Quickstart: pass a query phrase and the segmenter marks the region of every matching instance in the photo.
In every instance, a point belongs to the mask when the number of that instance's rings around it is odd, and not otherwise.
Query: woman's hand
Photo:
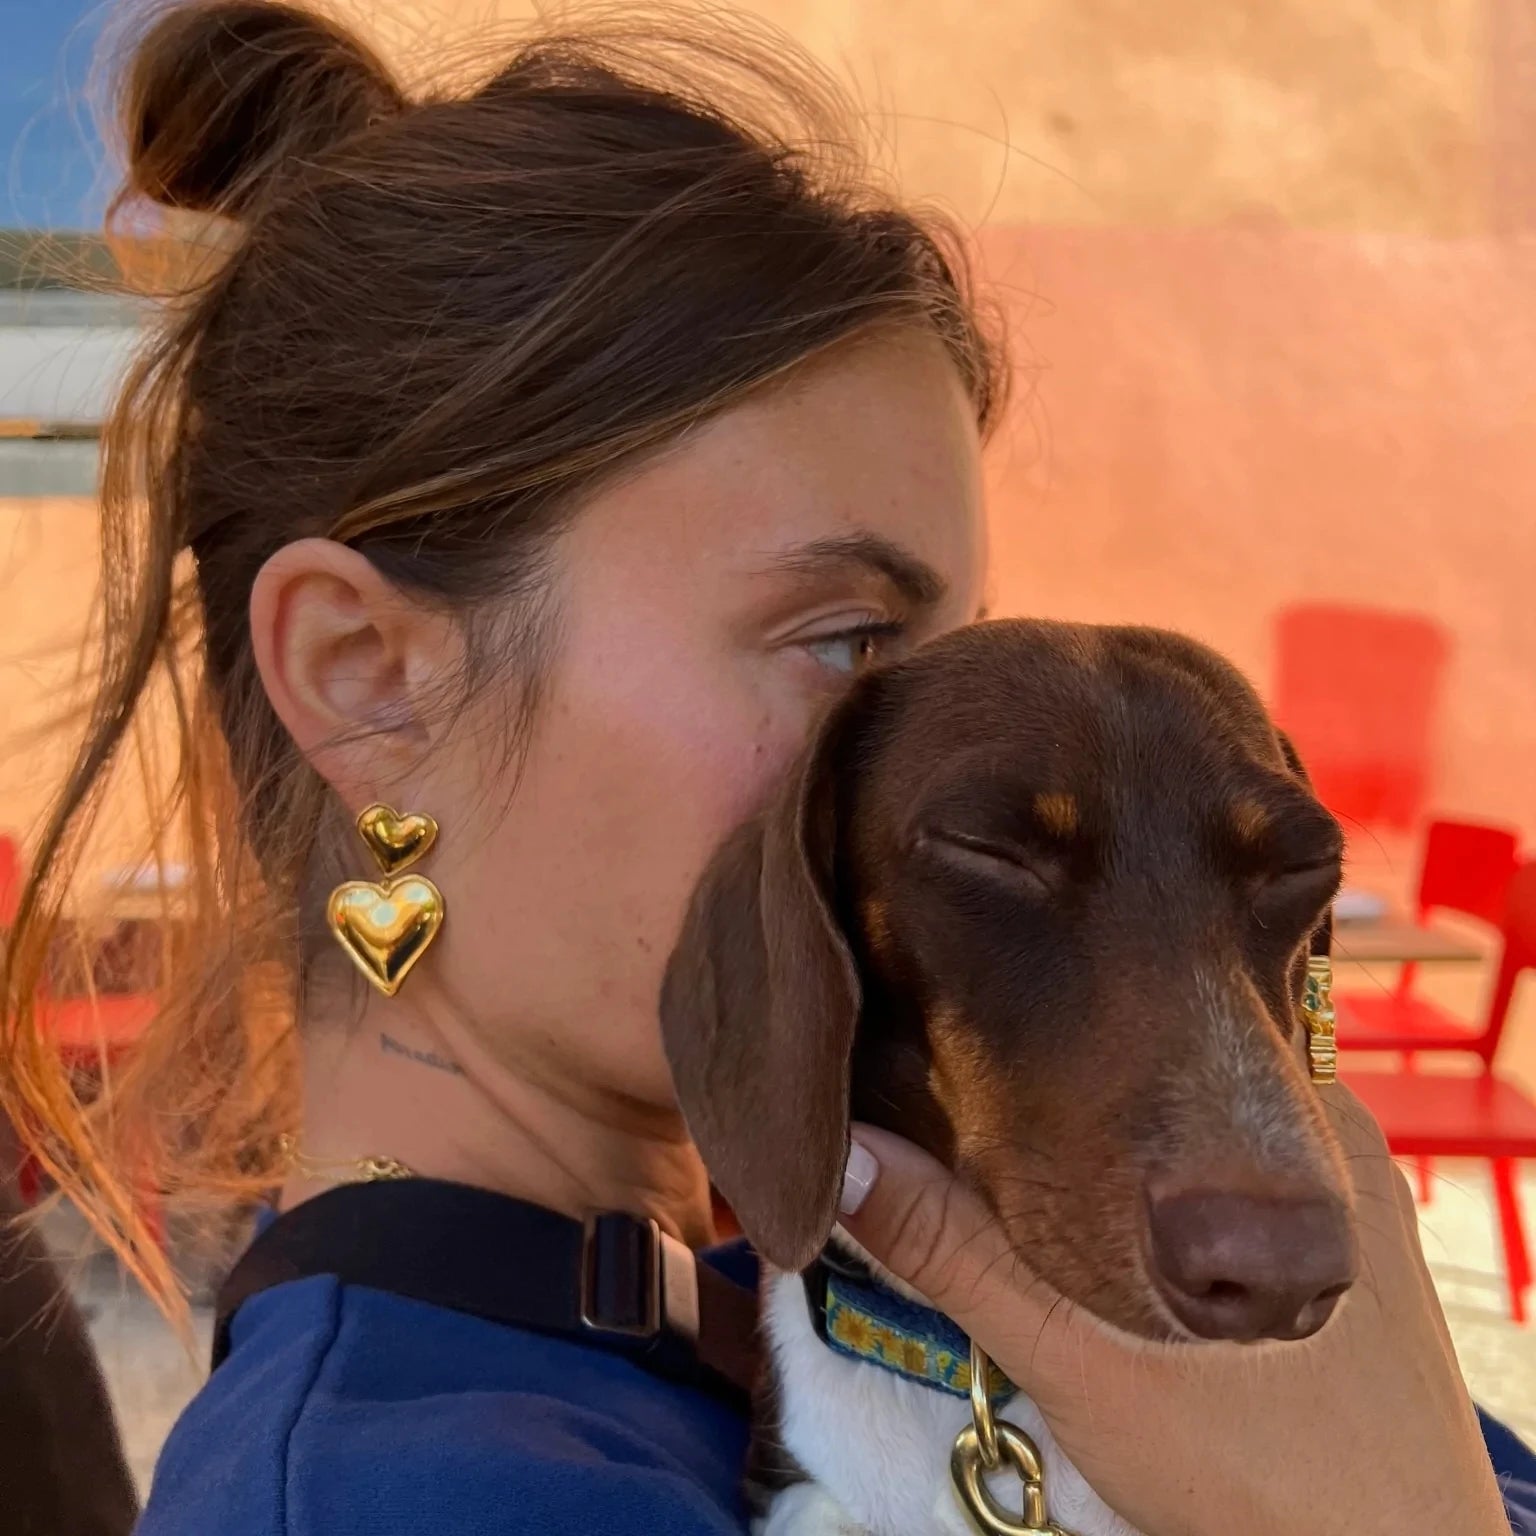
[[[934,1162],[897,1137],[860,1127],[856,1139],[877,1162],[873,1171],[856,1146],[850,1165],[844,1224],[859,1243],[972,1334],[1044,1414],[1063,1450],[1105,1501],[1140,1530],[1162,1536],[1408,1536],[1454,1530],[1462,1536],[1507,1536],[1510,1528],[1418,1240],[1412,1199],[1372,1118],[1345,1088],[1335,1085],[1324,1094],[1356,1186],[1361,1276],[1322,1332],[1302,1342],[1263,1346],[1151,1344],[1111,1328],[1076,1308],[1053,1306],[1058,1294],[1020,1268],[1001,1231],[977,1198]]]

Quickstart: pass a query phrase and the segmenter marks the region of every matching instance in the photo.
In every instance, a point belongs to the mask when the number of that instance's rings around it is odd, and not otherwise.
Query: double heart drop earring
[[[353,880],[342,883],[331,894],[327,907],[327,922],[335,938],[363,976],[383,995],[392,998],[441,929],[445,913],[444,898],[436,885],[422,874],[399,874],[431,850],[439,829],[433,817],[416,813],[399,815],[387,805],[374,803],[357,816],[356,829],[383,872],[381,881]]]

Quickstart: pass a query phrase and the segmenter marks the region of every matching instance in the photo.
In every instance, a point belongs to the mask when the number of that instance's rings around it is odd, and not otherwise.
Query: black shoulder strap
[[[339,1186],[289,1210],[264,1227],[218,1292],[212,1361],[215,1369],[229,1353],[231,1320],[250,1297],[288,1281],[319,1275],[621,1354],[660,1375],[742,1402],[751,1390],[757,1370],[757,1303],[755,1293],[718,1273],[649,1221],[621,1213],[600,1215],[583,1222],[473,1186],[416,1178]]]

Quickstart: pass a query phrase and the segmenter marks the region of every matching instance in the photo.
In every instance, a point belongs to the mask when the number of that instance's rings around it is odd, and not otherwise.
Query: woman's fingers
[[[1379,1222],[1393,1220],[1411,1237],[1408,1247],[1418,1259],[1426,1286],[1429,1281],[1417,1240],[1418,1224],[1417,1206],[1406,1175],[1393,1157],[1379,1126],[1363,1103],[1341,1082],[1322,1090],[1322,1106],[1339,1141],[1346,1169],[1355,1193],[1355,1220],[1364,1240]]]
[[[1056,1306],[1058,1295],[1023,1267],[985,1204],[932,1159],[899,1138],[860,1126],[846,1184],[844,1226],[877,1261],[911,1285],[973,1335],[1045,1415],[1058,1446],[1106,1502],[1140,1530],[1201,1536],[1284,1536],[1299,1531],[1386,1533],[1453,1530],[1481,1536],[1509,1528],[1418,1242],[1413,1208],[1378,1127],[1349,1090],[1337,1085],[1323,1097],[1355,1188],[1362,1263],[1360,1280],[1324,1331],[1305,1341],[1250,1348],[1229,1344],[1161,1345],[1120,1333],[1077,1307]]]
[[[1057,1294],[1025,1270],[998,1222],[978,1197],[935,1160],[900,1137],[863,1125],[856,1127],[844,1190],[842,1225],[880,1264],[927,1298],[930,1303],[986,1343],[1002,1321],[1013,1339],[1035,1336],[1043,1326]]]

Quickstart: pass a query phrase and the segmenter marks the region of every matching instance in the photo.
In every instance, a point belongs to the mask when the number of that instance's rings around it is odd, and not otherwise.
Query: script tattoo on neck
[[[379,1036],[380,1048],[386,1054],[398,1056],[416,1064],[452,1075],[462,1077],[466,1075],[463,1067],[456,1062],[433,1051],[419,1049],[399,1041],[388,1034],[381,1032]]]

